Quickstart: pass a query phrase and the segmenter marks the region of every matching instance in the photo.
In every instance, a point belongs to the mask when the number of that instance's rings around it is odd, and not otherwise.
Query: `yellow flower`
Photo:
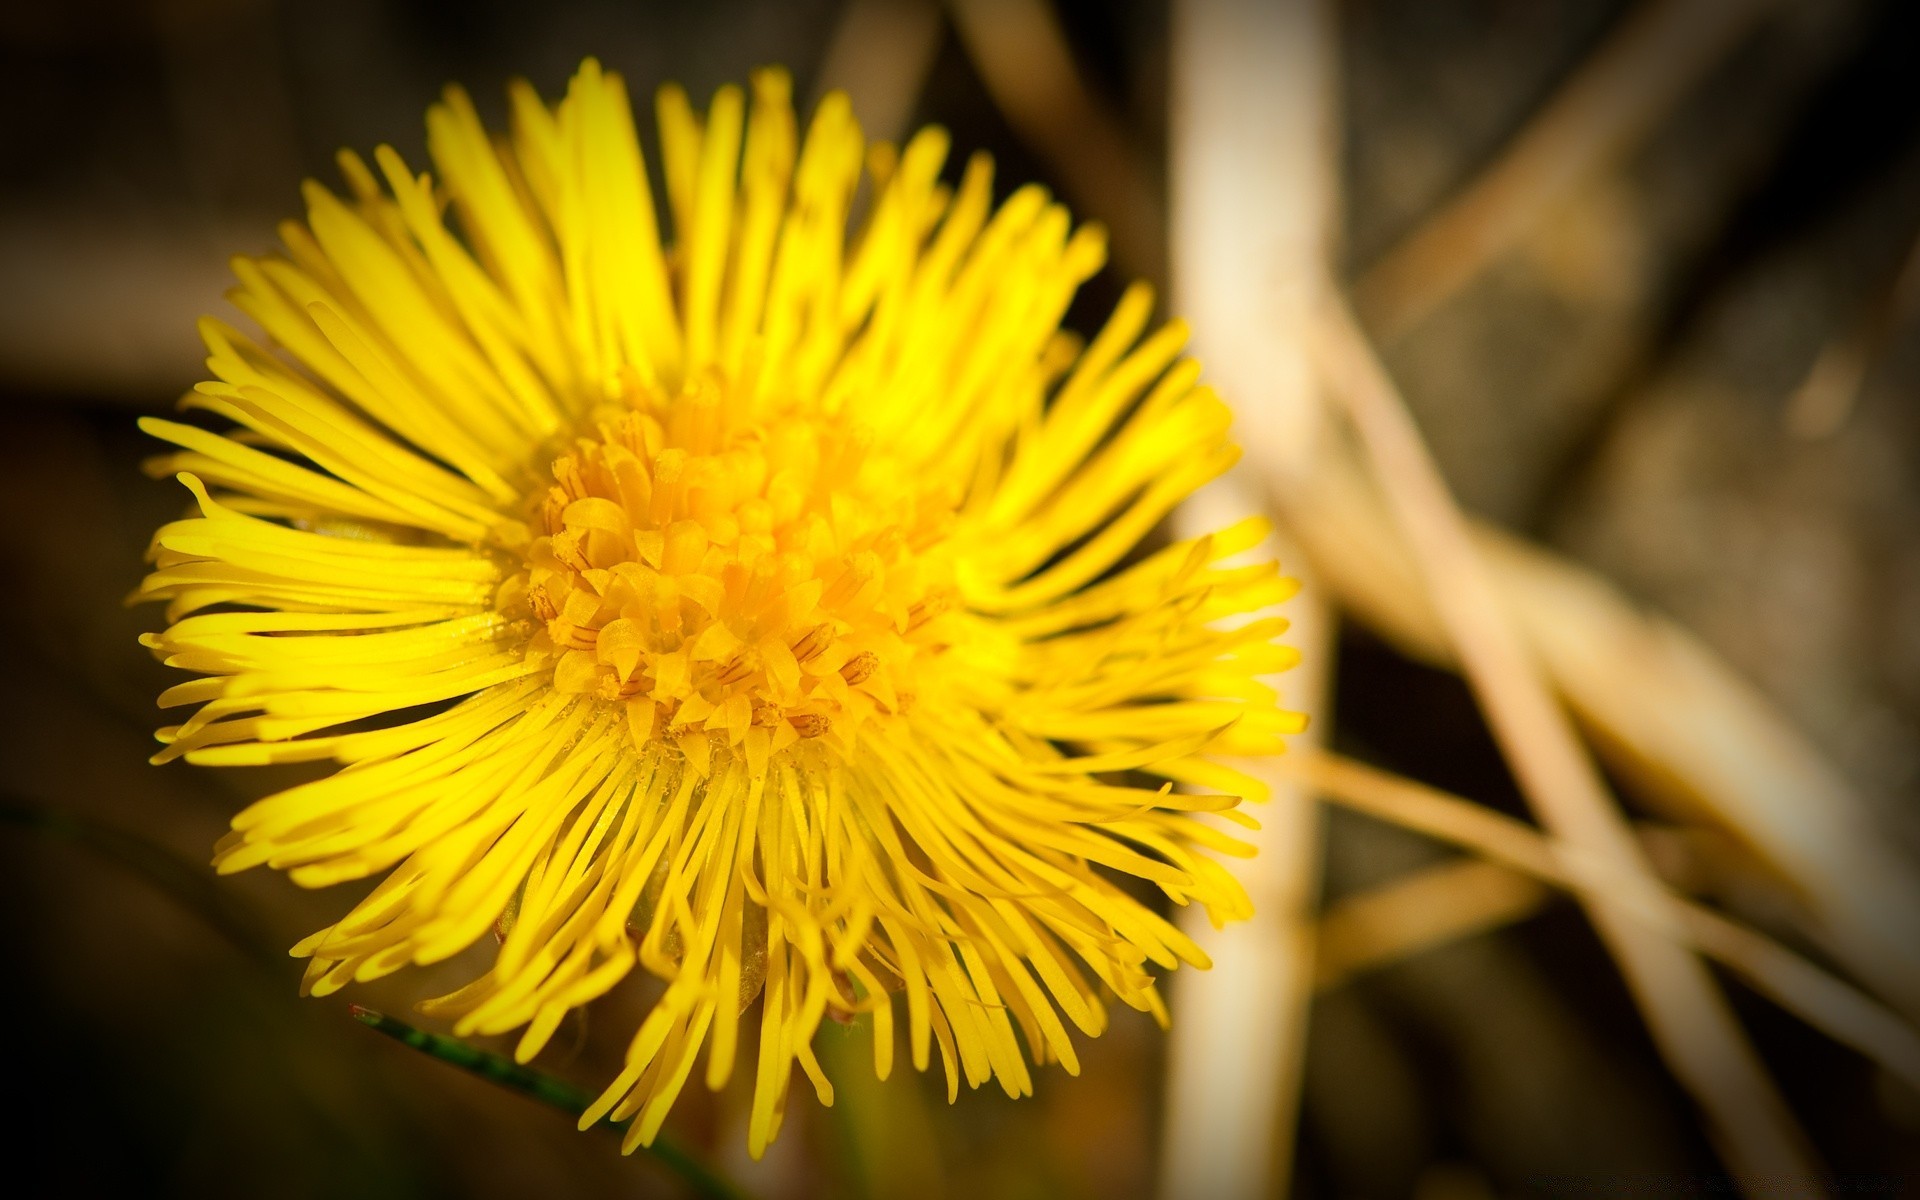
[[[457,89],[427,116],[437,184],[382,147],[373,164],[342,154],[350,200],[309,183],[307,224],[283,224],[284,256],[237,260],[234,299],[276,349],[206,319],[211,374],[183,403],[240,428],[147,420],[199,511],[157,531],[141,596],[167,601],[169,628],[144,640],[167,664],[199,673],[161,698],[198,711],[160,734],[166,759],[224,765],[333,760],[339,771],[252,804],[217,848],[222,873],[268,863],[311,887],[386,874],[349,915],[297,945],[316,995],[500,938],[492,969],[427,1007],[466,1037],[524,1029],[516,1053],[530,1059],[568,1011],[605,993],[638,965],[667,982],[618,1074],[583,1120],[634,1116],[627,1148],[651,1140],[705,1045],[708,1087],[730,1077],[745,1014],[759,998],[752,1152],[777,1133],[794,1064],[832,1101],[810,1043],[823,1017],[872,1013],[877,1073],[889,1073],[899,993],[915,1068],[937,1047],[949,1082],[1030,1092],[1029,1059],[1077,1068],[1067,1024],[1098,1035],[1107,995],[1165,1019],[1146,965],[1205,964],[1198,947],[1114,880],[1131,875],[1221,921],[1246,915],[1247,897],[1211,854],[1246,847],[1192,813],[1231,810],[1252,781],[1199,755],[1272,753],[1300,723],[1257,678],[1289,665],[1276,620],[1238,619],[1289,594],[1273,565],[1225,566],[1264,535],[1256,521],[1139,557],[1132,553],[1175,504],[1231,463],[1227,411],[1182,358],[1178,324],[1146,334],[1151,296],[1136,286],[1084,349],[1058,327],[1071,295],[1103,262],[1103,238],[1030,186],[995,207],[984,157],[944,185],[945,135],[924,130],[901,151],[865,145],[843,96],[826,99],[801,142],[780,71],[719,92],[703,119],[673,87],[657,101],[671,240],[662,240],[623,82],[587,61],[557,106],[515,86],[511,135],[491,138]]]

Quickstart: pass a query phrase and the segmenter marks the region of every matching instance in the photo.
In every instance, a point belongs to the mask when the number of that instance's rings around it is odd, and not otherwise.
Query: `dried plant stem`
[[[1175,310],[1195,321],[1197,354],[1235,410],[1238,439],[1261,444],[1260,462],[1282,476],[1310,470],[1323,413],[1303,338],[1328,286],[1326,264],[1337,212],[1335,49],[1330,5],[1308,0],[1249,5],[1233,0],[1185,0],[1172,11],[1172,261]],[[1160,1181],[1163,1196],[1251,1200],[1281,1193],[1289,1177],[1314,966],[1312,909],[1319,878],[1322,835],[1316,806],[1302,789],[1277,781],[1257,835],[1257,855],[1241,874],[1256,907],[1252,922],[1214,931],[1196,914],[1187,927],[1214,958],[1214,969],[1175,980]],[[1327,686],[1334,644],[1330,608],[1283,528],[1271,546],[1304,589],[1281,611],[1293,623],[1286,639],[1302,653],[1302,665],[1276,681],[1288,706],[1306,711],[1313,722],[1302,744],[1325,736]],[[1177,531],[1191,534],[1268,508],[1262,485],[1250,475],[1234,475],[1182,508]],[[1273,781],[1262,766],[1238,764]]]
[[[1164,206],[1151,171],[1123,126],[1089,89],[1075,65],[1066,37],[1046,0],[946,0],[956,31],[998,108],[1014,128],[1057,172],[1061,187],[1080,215],[1102,221],[1109,228],[1114,262],[1126,275],[1161,277],[1168,249]]]
[[[1645,877],[1650,873],[1636,841],[1509,619],[1469,530],[1403,402],[1344,306],[1329,306],[1318,328],[1331,381],[1342,396],[1463,666],[1463,670],[1523,791],[1547,828],[1622,872]],[[1817,1177],[1813,1152],[1744,1035],[1712,977],[1697,958],[1609,908],[1588,905],[1594,923],[1619,964],[1666,1061],[1708,1117],[1708,1129],[1737,1175]]]
[[[845,90],[868,139],[897,144],[909,131],[912,114],[940,43],[943,21],[940,5],[933,0],[849,0],[843,5],[818,74],[815,101],[828,90]]]
[[[1583,181],[1622,158],[1647,135],[1663,115],[1773,7],[1778,0],[1643,0],[1513,139],[1496,161],[1366,272],[1355,287],[1356,306],[1378,337],[1389,340],[1420,322],[1497,256],[1523,239],[1545,211]]]
[[[190,339],[180,337],[181,314],[227,310],[219,300],[231,277],[220,245],[246,245],[251,235],[216,233],[184,226],[168,228],[155,218],[153,230],[131,228],[121,220],[76,209],[0,218],[0,381],[23,398],[39,392],[107,397],[148,405],[197,375],[200,353]],[[111,339],[88,335],[99,328],[113,330]]]
[[[1663,938],[1709,956],[1752,985],[1755,990],[1839,1042],[1854,1049],[1920,1089],[1920,1034],[1887,1008],[1778,943],[1710,909],[1683,898],[1647,876],[1623,870],[1604,859],[1466,799],[1328,753],[1303,754],[1283,764],[1282,769],[1333,802],[1466,849],[1526,875],[1572,891],[1588,903],[1616,912]]]
[[[1499,928],[1537,913],[1552,893],[1529,876],[1484,859],[1466,857],[1418,869],[1330,906],[1321,918],[1316,936],[1316,988],[1325,991],[1342,985],[1353,977],[1466,937]]]
[[[1634,604],[1610,583],[1583,565],[1479,524],[1473,535],[1501,596],[1557,690],[1593,738],[1598,750],[1640,798],[1683,820],[1724,830],[1779,878],[1782,892],[1805,911],[1809,933],[1911,1019],[1920,1019],[1920,879],[1894,839],[1883,836],[1868,805],[1816,748],[1759,693],[1685,629]],[[1444,629],[1420,586],[1419,568],[1378,491],[1336,438],[1324,441],[1312,477],[1272,491],[1317,571],[1345,610],[1412,656],[1441,666],[1457,666]]]
[[[1915,239],[1889,285],[1866,305],[1844,334],[1829,341],[1820,352],[1807,377],[1788,404],[1785,417],[1788,430],[1799,437],[1810,440],[1828,437],[1837,432],[1850,416],[1874,359],[1885,349],[1888,342],[1920,310],[1920,239]]]
[[[1324,833],[1312,795],[1260,762],[1236,761],[1233,766],[1262,780],[1271,794],[1258,811],[1260,830],[1234,832],[1256,848],[1256,856],[1235,867],[1254,905],[1252,919],[1215,929],[1197,909],[1182,913],[1182,927],[1213,960],[1207,972],[1183,972],[1173,981],[1160,1184],[1163,1196],[1267,1197],[1289,1176],[1308,1017],[1315,980],[1314,904],[1319,884]],[[1332,616],[1323,594],[1311,577],[1288,566],[1302,580],[1302,592],[1264,616],[1285,616],[1291,623],[1285,640],[1303,654],[1300,667],[1272,681],[1290,707],[1308,713],[1311,726],[1292,743],[1302,749],[1324,738],[1330,709],[1327,686],[1334,644]],[[1194,535],[1262,511],[1260,489],[1236,477],[1186,502],[1175,524],[1180,536]],[[1291,564],[1300,560],[1282,534],[1259,549]]]

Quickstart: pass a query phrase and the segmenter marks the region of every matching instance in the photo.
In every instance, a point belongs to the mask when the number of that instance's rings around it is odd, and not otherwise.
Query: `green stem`
[[[73,814],[34,804],[8,794],[0,794],[0,825],[12,825],[76,843],[125,868],[185,906],[251,958],[278,967],[287,960],[272,950],[265,932],[217,886],[209,875],[161,846],[133,834]],[[353,1015],[368,1026],[422,1052],[578,1117],[588,1108],[590,1096],[557,1079],[448,1037],[431,1034],[369,1009],[353,1005]],[[661,1137],[645,1148],[700,1196],[716,1200],[745,1200],[744,1193],[682,1149]],[[602,1126],[621,1129],[627,1122],[601,1121]]]
[[[592,1099],[585,1093],[560,1080],[458,1040],[422,1031],[384,1014],[356,1005],[350,1007],[352,1015],[367,1026],[416,1050],[577,1117],[586,1111]],[[745,1200],[744,1194],[685,1150],[658,1136],[650,1146],[642,1147],[676,1174],[698,1195],[716,1200]],[[629,1122],[601,1119],[599,1127],[620,1129]]]

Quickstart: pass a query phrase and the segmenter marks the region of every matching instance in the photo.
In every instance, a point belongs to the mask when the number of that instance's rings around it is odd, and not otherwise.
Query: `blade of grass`
[[[592,1099],[587,1093],[551,1076],[518,1064],[506,1057],[484,1051],[456,1039],[423,1031],[382,1013],[355,1004],[349,1008],[352,1016],[372,1029],[426,1055],[579,1118],[588,1108]],[[745,1194],[682,1148],[661,1136],[642,1148],[680,1178],[697,1195],[718,1200],[746,1200]],[[622,1130],[629,1122],[604,1119],[596,1126]]]
[[[1346,306],[1336,303],[1325,309],[1317,330],[1331,389],[1344,400],[1378,479],[1409,543],[1471,688],[1524,794],[1549,830],[1629,875],[1648,876],[1650,869],[1625,820],[1512,623],[1466,523],[1403,400]],[[1710,1135],[1738,1177],[1821,1178],[1814,1152],[1751,1046],[1716,982],[1696,957],[1606,907],[1589,903],[1589,915],[1620,967],[1669,1069],[1704,1110]]]

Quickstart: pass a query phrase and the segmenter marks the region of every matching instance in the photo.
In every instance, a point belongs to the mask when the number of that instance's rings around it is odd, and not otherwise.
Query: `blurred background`
[[[875,137],[934,122],[997,159],[999,190],[1038,179],[1114,232],[1114,261],[1077,302],[1072,321],[1091,333],[1128,278],[1169,279],[1170,11],[1165,1],[643,3],[353,0],[63,0],[0,5],[0,680],[0,955],[17,1116],[7,1123],[7,1175],[49,1194],[472,1196],[677,1194],[673,1176],[550,1110],[379,1038],[348,1018],[349,998],[398,1014],[475,970],[466,959],[324,1001],[300,1000],[286,947],[349,904],[263,872],[216,881],[204,864],[230,813],[287,776],[146,766],[167,674],[134,641],[160,615],[124,607],[150,530],[182,509],[178,487],[145,479],[136,416],[164,412],[202,373],[194,318],[226,307],[227,254],[266,251],[308,175],[334,184],[333,151],[388,142],[424,166],[424,108],[457,79],[497,125],[512,75],[553,96],[586,54],[624,73],[637,97],[677,79],[699,100],[760,63],[786,63],[802,98],[845,85]],[[1847,798],[1851,837],[1902,864],[1920,843],[1920,82],[1920,8],[1894,0],[1675,3],[1670,0],[1348,0],[1329,6],[1334,120],[1332,263],[1466,509],[1545,546],[1692,632]],[[1314,869],[1322,955],[1275,1195],[1451,1198],[1551,1193],[1577,1175],[1599,1196],[1630,1177],[1705,1191],[1722,1168],[1690,1097],[1665,1069],[1618,972],[1577,904],[1513,877],[1486,878],[1432,842],[1369,818],[1329,811]],[[1042,1072],[1031,1100],[968,1092],[949,1110],[938,1078],[870,1079],[866,1026],[826,1028],[821,1049],[843,1090],[830,1111],[797,1094],[786,1132],[765,1163],[744,1162],[744,1091],[687,1091],[668,1133],[763,1196],[1150,1196],[1160,1173],[1167,1038],[1124,1008],[1075,1079]],[[1331,559],[1321,565],[1339,621],[1324,728],[1332,747],[1519,815],[1527,810],[1466,686]],[[1779,868],[1732,822],[1668,803],[1657,755],[1609,756],[1644,849],[1667,879],[1916,1013],[1902,973],[1802,912],[1816,885]],[[1735,983],[1732,1004],[1826,1168],[1888,1194],[1920,1186],[1920,1095]],[[635,987],[593,1010],[539,1064],[581,1083],[605,1077],[648,996]],[[1352,948],[1366,904],[1413,878],[1463,912],[1447,936],[1387,936],[1388,952]],[[1682,726],[1700,714],[1651,684],[1642,706],[1656,724]],[[1787,824],[1818,840],[1826,815],[1811,796]],[[1629,663],[1612,702],[1640,705]]]

